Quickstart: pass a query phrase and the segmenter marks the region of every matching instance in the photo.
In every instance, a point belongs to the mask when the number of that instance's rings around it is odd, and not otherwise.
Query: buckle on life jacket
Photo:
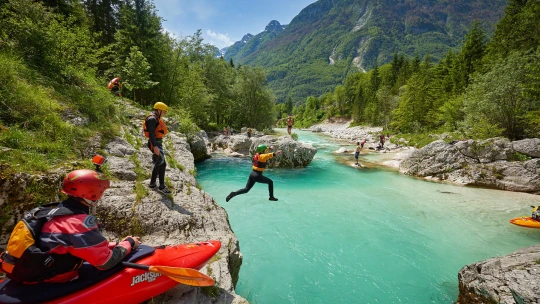
[[[54,259],[53,257],[49,255],[44,262],[44,266],[49,267],[53,265],[55,260]]]

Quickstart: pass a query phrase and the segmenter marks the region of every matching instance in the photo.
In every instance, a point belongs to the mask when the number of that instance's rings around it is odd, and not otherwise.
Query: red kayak
[[[165,275],[158,273],[130,268],[125,268],[121,265],[106,271],[101,271],[86,263],[79,271],[79,278],[69,283],[20,284],[8,279],[0,282],[0,303],[115,303],[139,303],[158,295],[178,285],[176,281]],[[138,249],[125,259],[129,262],[152,266],[163,266],[201,269],[217,252],[221,246],[220,241],[213,241],[171,246],[151,247],[141,244]]]

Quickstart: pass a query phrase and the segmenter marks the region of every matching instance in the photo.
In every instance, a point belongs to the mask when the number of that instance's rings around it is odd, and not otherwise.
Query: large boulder
[[[457,142],[455,145],[458,150],[465,156],[475,160],[480,163],[488,163],[500,160],[508,160],[511,156],[513,152],[512,143],[508,139],[504,138],[494,138],[490,139],[481,141],[470,140]]]
[[[459,285],[459,294],[457,304],[481,304],[490,303],[513,304],[525,304],[540,303],[540,269],[539,265],[540,257],[540,245],[524,248],[506,256],[493,258],[466,266],[460,270],[458,275]]]
[[[313,146],[295,141],[289,136],[282,136],[278,138],[271,136],[265,136],[253,139],[250,149],[250,155],[255,155],[257,146],[261,144],[265,144],[269,147],[274,146],[273,152],[277,152],[279,150],[283,150],[280,155],[269,160],[267,167],[270,168],[297,168],[305,167],[310,164],[317,151]]]
[[[468,161],[459,151],[457,146],[448,144],[441,140],[437,140],[420,149],[412,151],[400,164],[400,172],[405,174],[423,177],[435,175],[444,172],[454,171],[464,166]]]
[[[198,134],[196,135],[191,135],[188,142],[189,144],[190,150],[193,155],[194,159],[195,162],[202,161],[211,157],[208,152],[207,147],[207,140],[205,140],[204,136]]]
[[[247,137],[247,135],[242,134],[240,135],[235,135],[230,137],[228,145],[228,148],[234,152],[237,152],[243,154],[248,154],[250,148],[252,144],[252,140],[251,139]]]
[[[536,158],[520,160],[514,160],[517,152],[513,147],[533,147],[535,141],[521,142],[511,142],[506,139],[497,138],[489,140],[479,141],[470,140],[457,142],[449,144],[441,140],[435,141],[420,149],[416,150],[403,159],[398,167],[401,173],[434,179],[445,180],[464,185],[471,185],[504,190],[535,193],[540,192],[540,159]],[[528,151],[529,155],[534,155],[534,148],[522,148],[522,151]]]
[[[517,141],[512,142],[513,149],[517,152],[526,155],[530,157],[540,158],[540,139],[538,138],[533,138],[531,139],[525,139]]]

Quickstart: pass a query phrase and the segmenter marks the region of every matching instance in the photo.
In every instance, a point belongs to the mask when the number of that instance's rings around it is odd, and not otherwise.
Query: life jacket
[[[28,283],[42,282],[59,274],[80,268],[84,261],[81,259],[70,254],[50,254],[41,250],[39,246],[39,238],[43,225],[54,217],[63,215],[84,214],[85,212],[79,209],[64,207],[58,207],[59,203],[51,203],[34,208],[26,213],[23,218],[16,225],[9,239],[6,250],[0,253],[0,270],[6,273],[8,278],[19,282]]]
[[[537,206],[533,208],[532,213],[532,218],[535,220],[540,221],[540,210],[539,206]]]
[[[150,116],[154,116],[158,121],[159,122],[157,126],[156,127],[154,134],[156,138],[163,138],[168,132],[167,128],[165,124],[161,118],[157,118],[154,113],[150,113],[150,114],[146,116],[144,120],[142,125],[143,127],[143,132],[145,137],[148,138],[150,137],[149,133],[146,127],[146,124],[147,120]]]
[[[259,158],[259,153],[256,153],[253,159],[253,164],[255,167],[264,169],[267,165],[267,162],[261,162],[257,159]]]

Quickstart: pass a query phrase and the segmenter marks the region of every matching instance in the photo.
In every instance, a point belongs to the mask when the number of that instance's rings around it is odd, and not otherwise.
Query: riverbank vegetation
[[[321,96],[307,97],[305,104],[296,105],[292,112],[295,116],[295,127],[306,127],[330,117],[344,117],[352,119],[355,125],[383,126],[386,133],[408,133],[412,135],[449,132],[451,139],[471,138],[482,139],[499,136],[517,139],[540,136],[540,34],[537,23],[540,18],[540,2],[510,0],[503,17],[498,24],[493,37],[489,42],[479,24],[475,23],[467,35],[459,52],[449,51],[439,63],[435,64],[428,58],[408,58],[396,51],[391,63],[376,67],[367,73],[359,72],[348,76],[342,85]]]
[[[124,113],[116,98],[106,89],[107,81],[119,76],[123,85],[122,96],[132,100],[139,106],[149,110],[155,102],[161,101],[170,106],[172,116],[180,117],[182,125],[194,125],[207,130],[218,130],[230,124],[235,130],[247,125],[260,130],[270,127],[274,121],[272,113],[273,95],[266,86],[265,73],[262,69],[248,66],[235,66],[233,62],[215,57],[215,48],[202,42],[200,30],[189,37],[177,38],[163,30],[162,21],[150,0],[95,1],[45,1],[11,0],[0,3],[0,161],[3,171],[43,171],[67,161],[86,157],[85,150],[90,143],[103,142],[117,134]]]

